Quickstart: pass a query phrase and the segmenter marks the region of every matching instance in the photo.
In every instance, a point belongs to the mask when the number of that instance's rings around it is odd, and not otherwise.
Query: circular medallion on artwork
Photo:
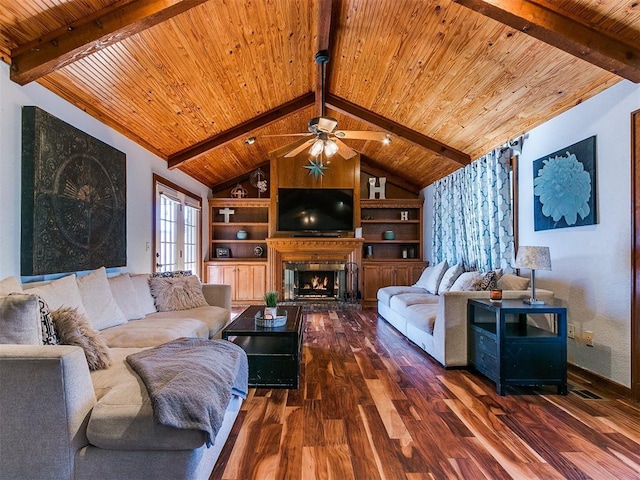
[[[54,186],[52,201],[56,227],[67,241],[79,247],[88,248],[95,248],[107,240],[116,220],[114,214],[117,209],[117,198],[114,185],[108,173],[104,167],[96,158],[88,156],[70,157],[61,165],[55,173]]]

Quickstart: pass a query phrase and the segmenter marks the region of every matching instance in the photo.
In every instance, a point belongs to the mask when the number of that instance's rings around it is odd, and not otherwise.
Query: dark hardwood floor
[[[640,479],[640,409],[624,400],[610,397],[570,381],[570,394],[558,397],[555,387],[513,390],[509,396],[499,397],[492,382],[465,370],[445,370],[378,316],[374,310],[359,311],[332,311],[306,313],[301,384],[298,390],[270,389],[252,389],[210,479],[367,479],[546,479]]]

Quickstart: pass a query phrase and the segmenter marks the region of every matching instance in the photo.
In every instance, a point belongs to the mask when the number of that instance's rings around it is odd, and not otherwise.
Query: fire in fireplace
[[[316,299],[340,299],[344,296],[345,280],[345,265],[340,263],[304,262],[288,262],[284,264],[284,280],[283,284],[284,288],[283,296],[285,300]]]

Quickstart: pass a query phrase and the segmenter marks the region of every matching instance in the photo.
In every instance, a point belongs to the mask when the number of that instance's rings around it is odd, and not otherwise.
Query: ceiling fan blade
[[[298,156],[297,155],[309,147],[316,139],[314,138],[312,139],[307,141],[303,143],[286,154],[283,156],[287,158]]]
[[[339,148],[338,152],[343,158],[347,159],[351,158],[357,154],[357,152],[352,149],[345,144],[345,143],[340,140],[336,138],[334,140]]]
[[[261,137],[275,137],[296,136],[311,136],[315,134],[308,132],[306,133],[294,133],[274,134],[265,134],[259,136]]]
[[[384,141],[388,136],[387,132],[367,131],[345,131],[339,130],[334,133],[335,136],[341,139],[367,140]]]

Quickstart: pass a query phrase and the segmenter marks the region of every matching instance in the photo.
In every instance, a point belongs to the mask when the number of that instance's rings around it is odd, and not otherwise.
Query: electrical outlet
[[[570,323],[568,324],[567,337],[573,339],[575,338],[575,325]]]
[[[586,345],[589,346],[593,347],[594,345],[594,333],[591,331],[585,331],[583,337]]]

